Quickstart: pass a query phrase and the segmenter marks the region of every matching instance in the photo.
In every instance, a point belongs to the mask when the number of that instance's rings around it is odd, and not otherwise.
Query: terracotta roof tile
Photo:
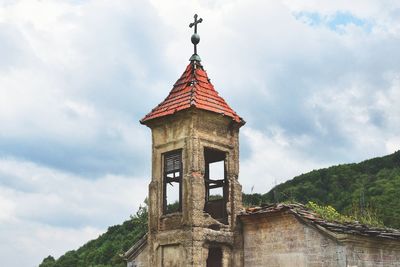
[[[141,120],[141,123],[145,123],[153,119],[173,114],[176,112],[193,107],[217,113],[231,118],[238,123],[245,124],[244,120],[236,114],[236,113],[215,90],[201,64],[197,61],[191,61],[180,78],[177,80],[169,94],[164,100]]]

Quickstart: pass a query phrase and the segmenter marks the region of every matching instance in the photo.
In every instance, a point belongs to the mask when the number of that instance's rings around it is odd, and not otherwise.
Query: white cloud
[[[370,84],[365,84],[365,80],[358,81],[354,76],[351,84],[339,91],[335,87],[314,94],[313,98],[310,98],[308,105],[318,112],[314,115],[314,119],[321,132],[326,135],[330,134],[330,125],[323,122],[329,119],[332,123],[349,141],[348,147],[363,155],[376,156],[388,153],[392,153],[399,149],[396,140],[400,131],[399,116],[400,110],[395,102],[397,98],[400,87],[398,78],[391,75],[386,75],[387,83],[387,87],[380,88],[374,87],[370,88]]]
[[[309,136],[288,137],[282,129],[273,127],[269,133],[264,133],[258,130],[250,128],[246,128],[242,130],[242,138],[247,139],[251,152],[251,156],[241,161],[240,175],[239,180],[243,187],[243,191],[247,193],[253,192],[264,193],[268,192],[274,186],[287,180],[287,179],[314,169],[329,166],[328,162],[318,161],[308,157],[302,151],[306,147],[312,144]]]
[[[14,218],[15,210],[15,206],[14,202],[7,198],[1,195],[0,196],[0,222],[13,222]]]
[[[86,164],[87,173],[98,175],[96,168],[103,168],[116,163],[115,159],[120,159],[119,165],[124,164],[124,168],[115,165],[108,171],[126,174],[136,168],[136,175],[147,173],[130,165],[136,151],[144,151],[144,155],[148,155],[149,140],[136,141],[144,137],[145,129],[137,124],[139,114],[143,116],[152,103],[147,104],[139,99],[154,95],[154,88],[161,82],[150,75],[152,69],[158,69],[158,63],[163,61],[162,53],[158,52],[157,44],[151,40],[163,34],[158,30],[151,32],[142,27],[144,20],[149,27],[152,19],[157,20],[149,4],[137,1],[125,2],[90,1],[77,4],[70,2],[38,1],[20,1],[13,4],[3,6],[5,17],[0,32],[0,38],[9,44],[0,53],[8,59],[2,69],[0,65],[0,122],[2,126],[0,130],[4,150],[0,152],[4,156],[14,156],[75,172],[82,172],[81,164]],[[141,13],[133,16],[128,12],[141,9]],[[138,138],[132,142],[132,132]],[[162,80],[163,74],[156,77]],[[64,160],[73,156],[73,160]],[[141,160],[142,155],[135,157]]]
[[[91,180],[45,167],[29,162],[18,161],[13,159],[0,159],[0,194],[1,198],[0,221],[2,225],[0,236],[1,240],[12,240],[12,247],[6,247],[6,243],[2,243],[1,256],[7,266],[32,265],[33,260],[37,265],[46,254],[57,256],[68,250],[75,249],[105,230],[107,226],[118,224],[127,219],[129,215],[134,213],[146,197],[147,180],[113,175],[107,175],[95,180]],[[21,253],[26,255],[15,262],[15,253]],[[14,253],[10,253],[14,249]]]
[[[4,240],[0,244],[0,254],[3,266],[37,266],[46,256],[51,255],[58,257],[65,253],[68,250],[75,249],[90,240],[95,238],[105,230],[103,228],[87,227],[58,227],[41,224],[29,221],[18,221],[11,223],[3,223],[0,232],[0,237]]]

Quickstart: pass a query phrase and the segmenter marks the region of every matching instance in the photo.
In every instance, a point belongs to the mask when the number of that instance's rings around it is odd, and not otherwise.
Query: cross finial
[[[197,33],[197,24],[202,22],[204,20],[201,18],[197,19],[198,17],[198,15],[196,13],[194,16],[194,22],[189,24],[189,26],[191,29],[194,25],[194,33],[191,37],[191,41],[194,45],[194,55],[197,55],[197,45],[200,41],[200,37]]]

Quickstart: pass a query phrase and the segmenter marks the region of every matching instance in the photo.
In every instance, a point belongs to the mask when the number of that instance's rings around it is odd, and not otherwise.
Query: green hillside
[[[293,201],[304,203],[312,201],[322,205],[331,205],[342,213],[352,215],[356,212],[361,213],[373,211],[387,226],[400,229],[400,151],[390,155],[372,159],[356,164],[344,164],[314,171],[297,176],[291,180],[277,186],[266,194],[243,194],[243,201],[246,206],[257,205],[274,202]],[[88,242],[77,250],[70,251],[56,260],[51,256],[46,257],[38,267],[95,267],[110,267],[127,266],[119,255],[127,250],[144,235],[147,229],[147,208],[141,208],[132,218],[121,225],[109,227],[107,231],[96,239]]]
[[[277,186],[264,195],[256,194],[243,196],[245,205],[256,205],[263,203],[290,201],[305,203],[312,201],[322,205],[331,205],[340,212],[346,214],[369,212],[375,213],[383,222],[386,226],[400,229],[400,150],[389,155],[368,160],[355,164],[345,164],[312,171],[308,173],[300,175],[284,183]]]
[[[126,263],[120,255],[127,250],[147,232],[147,208],[140,208],[138,212],[128,220],[119,225],[109,227],[107,231],[96,239],[92,240],[88,242],[77,250],[69,251],[56,260],[51,256],[46,257],[38,267],[121,267],[126,267]]]

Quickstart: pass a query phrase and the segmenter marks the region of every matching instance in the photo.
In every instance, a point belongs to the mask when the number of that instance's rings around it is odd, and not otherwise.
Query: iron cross
[[[194,22],[189,24],[189,26],[191,29],[194,25],[195,29],[194,27],[194,34],[197,34],[197,24],[202,22],[204,20],[201,18],[197,20],[198,16],[196,13],[194,16]]]
[[[189,24],[189,26],[191,29],[194,25],[194,33],[191,38],[191,40],[194,45],[194,54],[197,54],[197,44],[198,44],[200,40],[200,36],[197,33],[197,24],[202,22],[204,20],[201,18],[197,19],[198,17],[198,15],[196,13],[194,16],[194,22]]]

